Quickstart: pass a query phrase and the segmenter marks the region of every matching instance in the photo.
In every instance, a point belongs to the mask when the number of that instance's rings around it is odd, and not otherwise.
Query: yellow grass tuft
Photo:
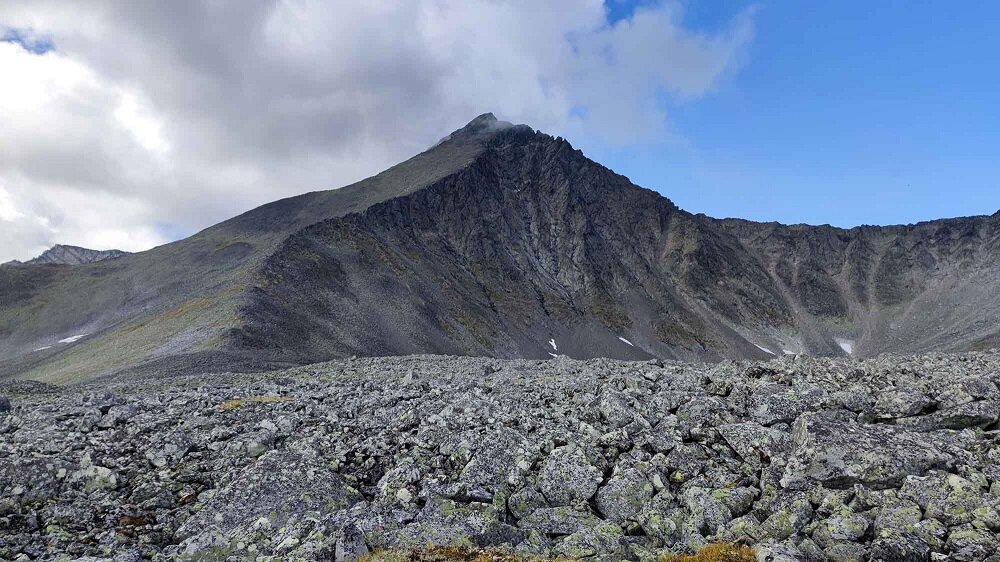
[[[268,395],[256,395],[247,397],[222,401],[218,406],[223,410],[227,411],[236,409],[249,404],[265,404],[292,401],[294,398],[290,396]]]

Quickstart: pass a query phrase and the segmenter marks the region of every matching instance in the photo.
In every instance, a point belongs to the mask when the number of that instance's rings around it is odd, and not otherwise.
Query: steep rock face
[[[815,350],[830,350],[830,338],[851,342],[853,353],[869,355],[883,351],[912,352],[919,350],[973,348],[996,333],[1000,309],[1000,215],[934,221],[906,226],[878,227],[863,226],[847,230],[828,227],[789,226],[732,220],[720,221],[720,227],[732,233],[770,271],[774,284],[791,297],[803,334],[814,334],[809,347]]]
[[[240,310],[246,326],[231,333],[230,348],[270,353],[295,361],[358,355],[434,353],[543,358],[552,355],[710,359],[796,353],[871,355],[885,350],[968,349],[989,336],[1000,313],[997,218],[956,219],[907,227],[843,229],[762,224],[692,215],[588,159],[564,141],[518,126],[494,137],[471,166],[420,191],[375,205],[363,213],[318,223],[294,235],[271,256]]]
[[[31,264],[52,264],[75,265],[94,263],[105,260],[119,258],[129,253],[117,249],[107,250],[94,250],[76,246],[57,244],[37,257],[24,263]]]
[[[242,309],[248,327],[233,334],[233,346],[281,351],[296,359],[350,354],[379,355],[425,352],[506,356],[548,357],[550,353],[585,357],[605,355],[638,358],[652,355],[713,358],[757,351],[729,326],[788,325],[792,316],[764,270],[740,248],[737,239],[680,210],[669,201],[584,158],[566,142],[520,127],[496,137],[472,166],[417,193],[376,205],[364,213],[319,223],[290,238],[266,263],[260,282]]]

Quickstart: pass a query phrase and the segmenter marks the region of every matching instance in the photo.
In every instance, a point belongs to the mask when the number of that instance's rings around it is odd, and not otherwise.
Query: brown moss
[[[233,410],[249,404],[264,404],[290,401],[295,398],[289,396],[267,395],[259,395],[242,398],[228,400],[221,402],[218,406],[223,410]]]
[[[756,557],[752,549],[748,547],[720,543],[707,545],[696,553],[689,555],[664,554],[659,557],[658,562],[756,562]]]

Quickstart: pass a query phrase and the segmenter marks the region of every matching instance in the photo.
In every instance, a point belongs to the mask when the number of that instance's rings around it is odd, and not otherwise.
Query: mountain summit
[[[94,250],[77,246],[57,244],[37,257],[27,262],[29,264],[39,264],[46,263],[72,265],[78,265],[118,258],[127,254],[127,252],[115,249],[109,250]]]
[[[158,372],[275,367],[349,356],[423,353],[539,358],[556,356],[717,360],[799,354],[866,356],[887,351],[957,350],[997,345],[1000,333],[1000,216],[939,220],[915,225],[845,229],[715,219],[682,211],[667,199],[590,160],[564,140],[483,114],[420,154],[373,177],[340,189],[310,193],[264,205],[171,245],[59,272],[33,266],[0,269],[0,374],[59,381],[77,380],[123,369],[144,369]],[[46,345],[74,334],[90,334],[70,345]]]

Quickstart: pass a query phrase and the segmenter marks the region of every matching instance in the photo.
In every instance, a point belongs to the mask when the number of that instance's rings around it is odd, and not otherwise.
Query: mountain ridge
[[[119,258],[130,253],[118,249],[103,250],[95,250],[73,245],[56,244],[38,256],[24,262],[13,260],[0,265],[28,265],[47,264],[70,265],[81,265],[111,259]]]
[[[313,192],[263,205],[167,246],[98,265],[84,266],[73,275],[34,272],[19,280],[0,278],[0,337],[0,357],[14,358],[3,374],[62,382],[140,366],[218,370],[234,364],[268,367],[356,355],[427,353],[544,358],[553,355],[696,359],[762,358],[787,352],[867,355],[922,346],[938,351],[991,345],[1000,308],[994,297],[1000,251],[999,214],[907,225],[845,229],[710,218],[679,209],[672,201],[589,159],[563,139],[483,114],[426,151],[376,176],[337,190]],[[74,296],[87,277],[97,286],[95,305],[58,327],[44,311],[61,292]],[[41,332],[58,329],[96,334],[92,339],[36,356],[24,349],[41,344]],[[919,315],[931,315],[948,333],[936,337]],[[934,294],[955,305],[951,313],[932,309]],[[18,317],[29,320],[27,328],[13,325]],[[32,308],[40,294],[47,302]]]

